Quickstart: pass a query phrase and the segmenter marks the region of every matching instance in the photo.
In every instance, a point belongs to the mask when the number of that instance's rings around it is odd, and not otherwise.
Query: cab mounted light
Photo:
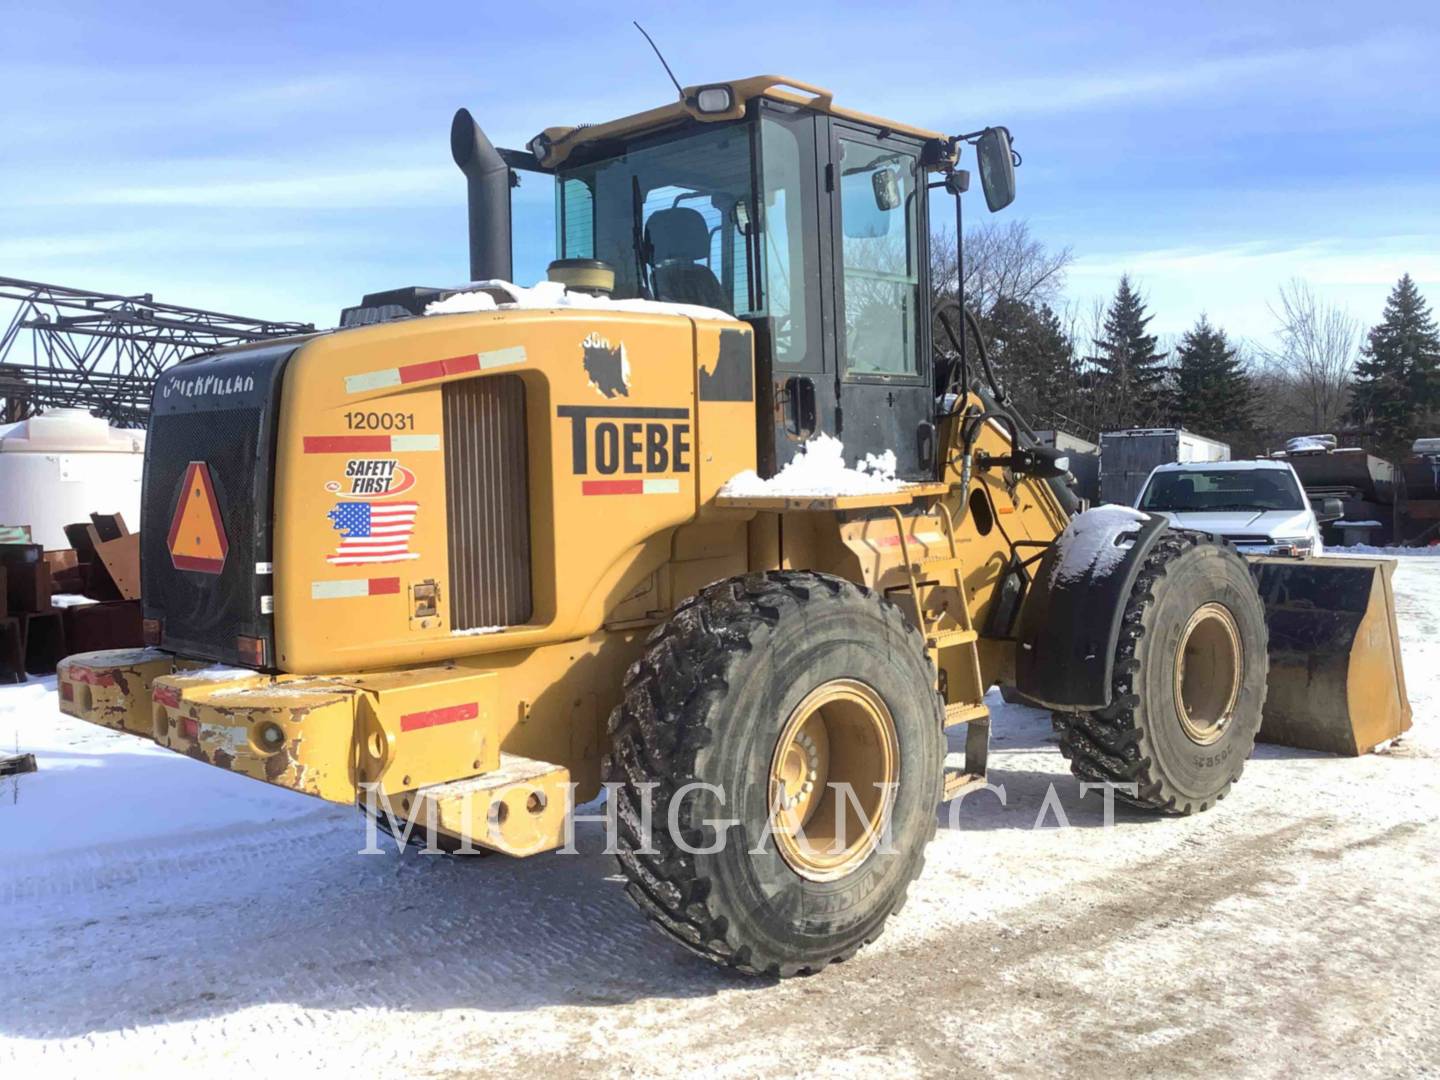
[[[547,164],[547,160],[553,151],[553,143],[547,135],[541,133],[532,138],[527,144],[527,148],[542,166]]]
[[[730,85],[715,85],[700,88],[695,92],[692,100],[696,111],[701,114],[709,115],[730,113],[734,107],[734,94]]]

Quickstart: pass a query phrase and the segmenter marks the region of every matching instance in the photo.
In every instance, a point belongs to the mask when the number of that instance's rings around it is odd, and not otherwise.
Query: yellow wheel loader
[[[1012,200],[1015,159],[1004,127],[951,136],[841,108],[828,90],[770,75],[684,89],[678,100],[610,123],[545,130],[523,151],[495,149],[464,109],[452,124],[452,151],[469,184],[471,284],[457,289],[407,288],[366,296],[333,331],[225,350],[181,363],[158,377],[147,449],[141,546],[146,649],[68,657],[57,678],[63,710],[227,770],[434,832],[444,849],[530,855],[566,845],[567,812],[609,786],[607,803],[630,896],[655,923],[690,950],[747,972],[788,974],[815,971],[877,937],[918,872],[942,802],[985,784],[990,688],[999,684],[1051,710],[1074,772],[1147,809],[1185,814],[1213,807],[1239,776],[1263,722],[1288,742],[1356,753],[1409,725],[1385,561],[1243,559],[1224,543],[1122,507],[1081,511],[1058,454],[1038,446],[964,333],[931,309],[931,200],[962,202],[972,156],[990,210]],[[555,185],[557,230],[549,283],[512,287],[510,189],[521,173]],[[830,438],[844,443],[844,471],[800,468]],[[894,477],[857,467],[893,455]]]

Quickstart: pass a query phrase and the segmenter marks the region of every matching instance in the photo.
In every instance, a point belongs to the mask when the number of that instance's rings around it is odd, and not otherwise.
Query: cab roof
[[[603,140],[620,138],[663,127],[681,120],[690,119],[707,122],[743,119],[749,102],[761,97],[810,108],[831,116],[855,121],[924,140],[946,140],[944,133],[877,117],[835,105],[832,91],[785,76],[775,75],[758,75],[727,82],[708,83],[684,88],[679,100],[629,116],[599,124],[547,128],[531,141],[530,148],[544,168],[551,169],[561,165],[578,147]],[[729,107],[721,110],[701,110],[700,104],[701,91],[730,91]]]

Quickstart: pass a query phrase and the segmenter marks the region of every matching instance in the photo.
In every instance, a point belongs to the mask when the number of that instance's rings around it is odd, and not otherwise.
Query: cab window
[[[563,169],[557,178],[559,256],[563,258],[597,258],[616,270],[616,298],[648,297],[655,300],[700,305],[739,315],[751,313],[757,305],[751,218],[752,182],[749,126],[727,124],[632,148],[616,156]]]
[[[760,239],[765,276],[765,307],[773,326],[773,360],[778,366],[797,365],[806,362],[809,338],[807,291],[815,280],[813,238],[806,229],[806,217],[814,201],[814,156],[813,133],[805,146],[794,124],[763,113],[760,126],[762,174],[763,230]]]
[[[838,139],[844,336],[845,360],[848,374],[864,376],[908,376],[918,372],[920,279],[917,261],[917,185],[920,178],[918,156],[914,151],[874,145],[842,137]]]

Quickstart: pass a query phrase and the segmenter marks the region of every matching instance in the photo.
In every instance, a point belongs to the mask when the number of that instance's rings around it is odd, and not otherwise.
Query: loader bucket
[[[1259,739],[1272,743],[1351,756],[1363,754],[1411,727],[1411,709],[1406,692],[1392,591],[1393,560],[1376,559],[1263,557],[1251,560],[1251,571],[1265,606],[1269,637],[1269,681]]]

